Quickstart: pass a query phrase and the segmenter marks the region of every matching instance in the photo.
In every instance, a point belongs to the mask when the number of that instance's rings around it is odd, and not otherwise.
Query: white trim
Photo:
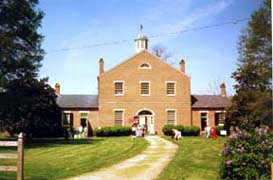
[[[123,80],[115,80],[113,81],[114,87],[114,96],[124,96],[125,94],[125,81]],[[122,83],[122,94],[115,94],[115,89],[116,91],[115,87],[115,83]]]
[[[202,113],[209,113],[209,111],[199,111],[200,115]]]
[[[223,111],[217,110],[219,111],[215,111],[215,113],[224,113],[224,111]]]
[[[150,63],[144,63],[146,62],[142,63],[138,66],[138,69],[152,69],[152,67]],[[150,67],[141,67],[143,64],[146,64]]]
[[[85,113],[89,114],[89,111],[79,111],[80,115],[81,113]]]
[[[67,113],[72,113],[72,111],[63,111],[64,113],[69,114]]]
[[[118,111],[122,111],[123,112],[122,115],[122,126],[126,125],[125,124],[125,109],[121,108],[115,108],[113,109],[114,115],[114,125],[115,123],[115,112]]]
[[[151,81],[150,81],[143,80],[139,81],[139,86],[140,96],[151,96]],[[141,94],[141,83],[149,83],[149,94]]]
[[[165,81],[165,84],[166,96],[176,96],[176,89],[177,85],[176,87],[176,81]],[[170,83],[174,83],[174,94],[167,94],[167,84]]]
[[[165,109],[166,113],[167,111],[167,116],[168,118],[168,111],[174,111],[175,113],[175,118],[174,125],[177,125],[177,110],[175,109]],[[167,118],[167,123],[168,123],[168,119]]]
[[[141,111],[150,111],[151,112],[153,116],[155,116],[155,112],[153,110],[146,108],[141,108],[143,109],[139,109],[136,113],[137,116]]]

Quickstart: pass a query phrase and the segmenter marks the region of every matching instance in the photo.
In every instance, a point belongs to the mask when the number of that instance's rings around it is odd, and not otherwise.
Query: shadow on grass
[[[48,147],[52,147],[70,145],[68,146],[74,145],[91,144],[93,145],[101,142],[105,140],[102,138],[92,138],[76,139],[72,139],[66,140],[62,138],[35,138],[30,141],[32,142],[27,142],[25,146],[27,148],[33,148]]]

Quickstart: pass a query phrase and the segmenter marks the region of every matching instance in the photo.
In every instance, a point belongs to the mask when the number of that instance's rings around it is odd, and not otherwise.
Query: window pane
[[[87,118],[88,117],[88,113],[81,113],[81,118]]]
[[[173,124],[174,126],[175,122],[175,111],[174,110],[170,110],[168,111],[167,112],[167,123],[169,124]]]
[[[115,111],[115,125],[122,125],[123,119],[123,111]]]
[[[224,113],[215,113],[215,124],[216,126],[220,124],[224,124]]]
[[[207,120],[207,113],[201,113],[201,120]]]
[[[116,82],[115,85],[115,92],[113,93],[118,94],[123,94],[123,82]]]
[[[167,83],[167,95],[174,95],[175,93],[175,83]]]
[[[139,67],[144,68],[148,68],[151,67],[147,64],[143,64]]]
[[[141,94],[144,95],[149,95],[150,93],[150,84],[147,82],[142,82],[141,85]]]

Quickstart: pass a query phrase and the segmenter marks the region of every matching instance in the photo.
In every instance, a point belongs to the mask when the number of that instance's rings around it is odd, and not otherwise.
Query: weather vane
[[[140,24],[140,29],[141,33],[143,29],[143,25],[141,24]]]

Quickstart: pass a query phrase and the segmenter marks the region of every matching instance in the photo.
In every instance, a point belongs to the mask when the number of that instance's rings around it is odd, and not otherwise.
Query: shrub
[[[173,129],[175,128],[175,125],[165,125],[162,130],[164,134],[164,135],[168,136],[172,136],[173,135],[172,130]]]
[[[220,173],[221,179],[231,180],[232,179],[270,179],[270,165],[273,160],[273,133],[268,131],[268,128],[256,128],[255,132],[240,131],[236,134],[232,135],[230,139],[224,144],[224,148],[222,152],[222,160],[220,168]]]
[[[183,132],[184,126],[180,125],[176,125],[175,128],[176,129],[179,131]]]
[[[224,128],[224,126],[216,126],[216,129],[217,135],[220,135],[220,131],[222,130],[226,130]]]
[[[200,128],[196,126],[186,126],[183,128],[182,135],[185,136],[199,136],[200,134]]]
[[[131,133],[131,127],[121,126],[114,126],[110,127],[105,127],[97,128],[94,130],[94,134],[99,137],[103,137],[116,136],[129,136]]]

